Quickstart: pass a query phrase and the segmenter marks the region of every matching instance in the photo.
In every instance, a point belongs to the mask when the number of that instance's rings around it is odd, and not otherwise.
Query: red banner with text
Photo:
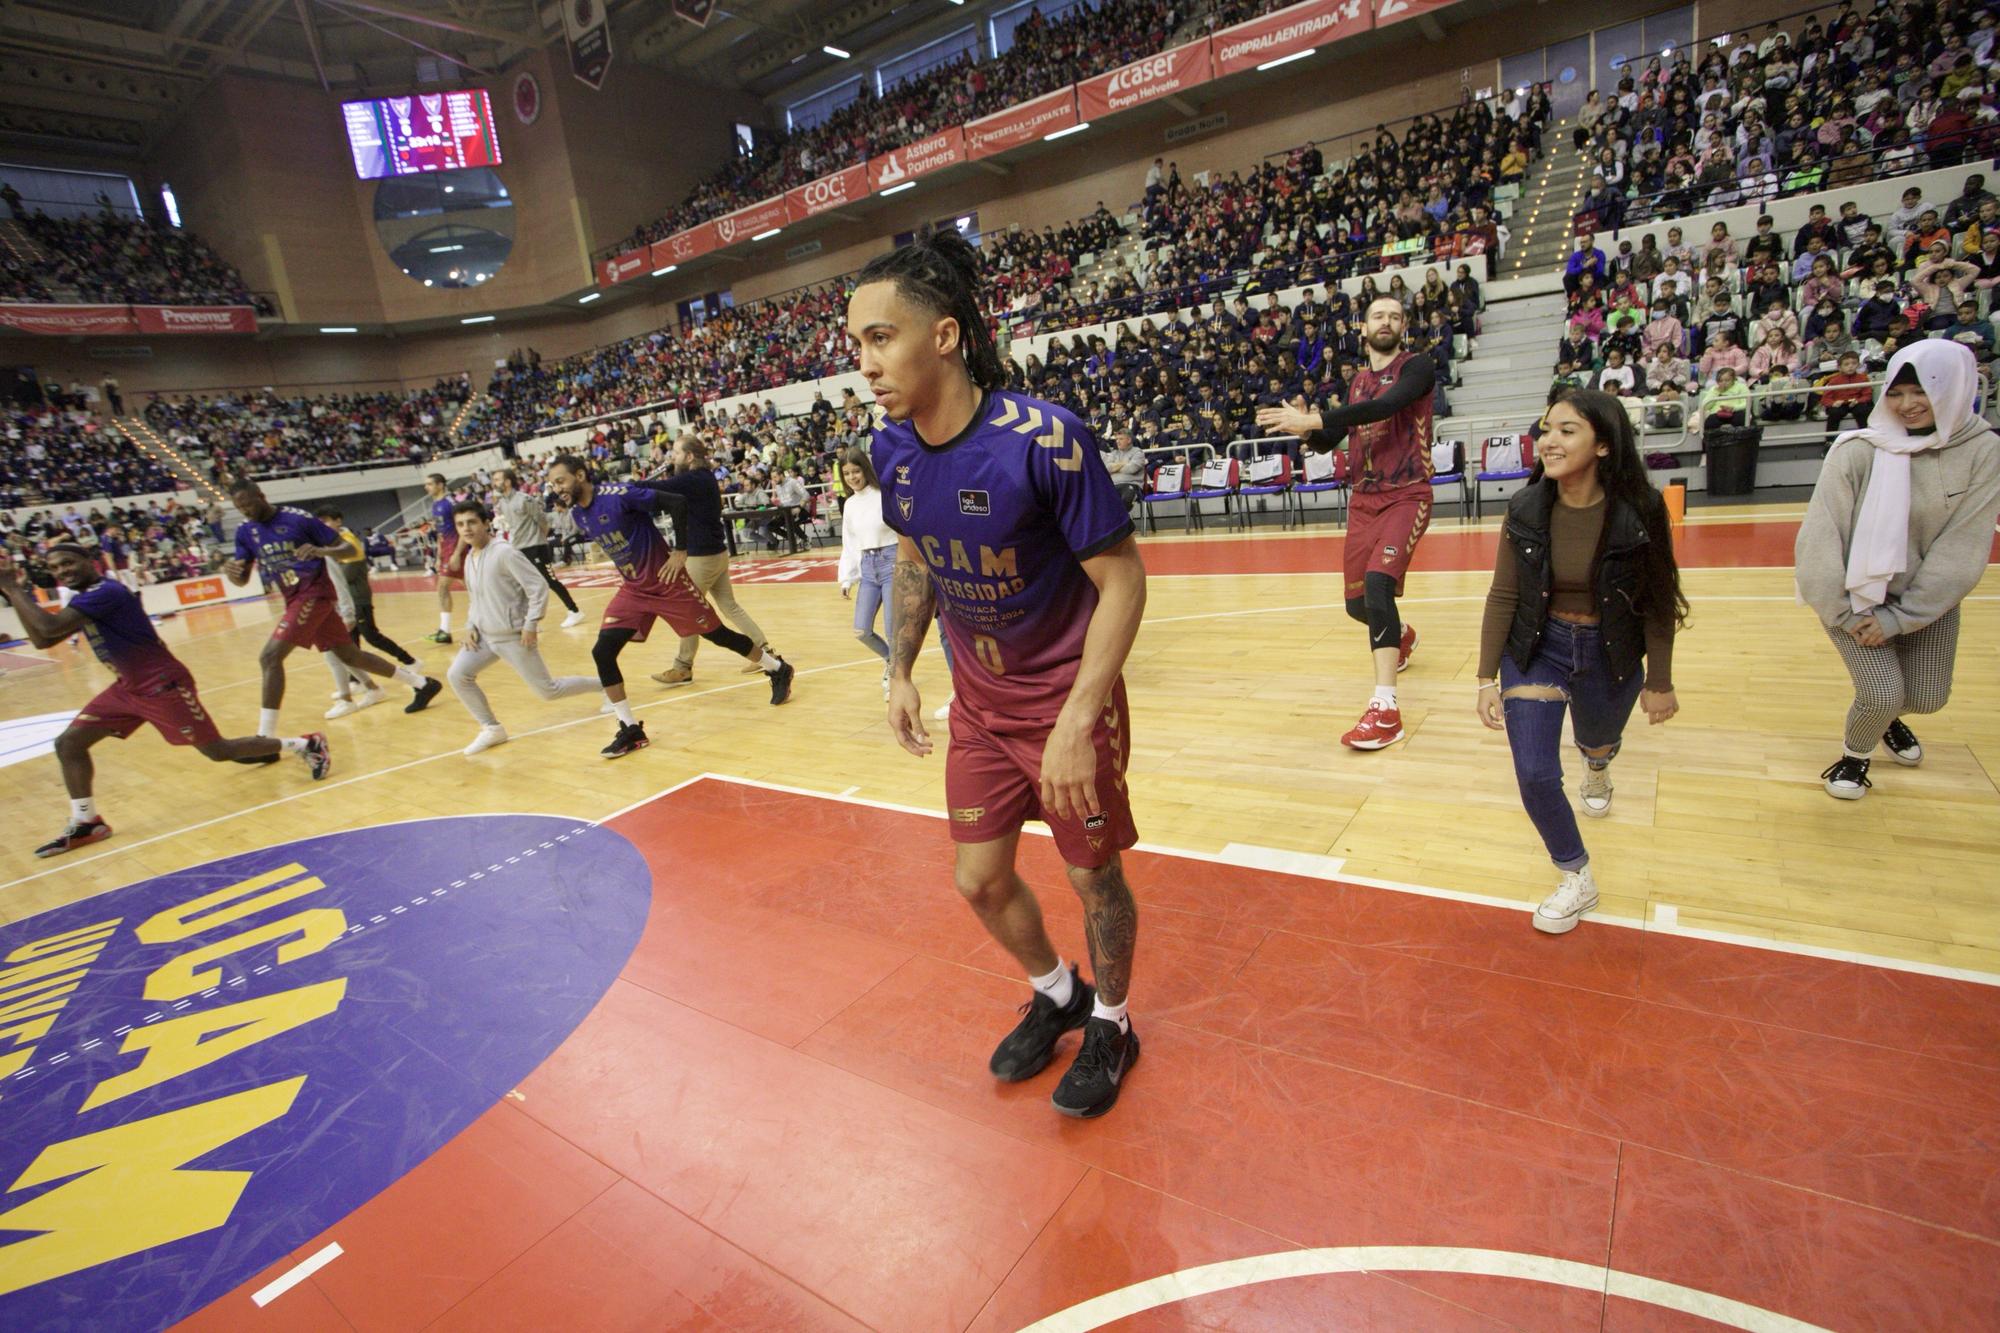
[[[859,201],[869,193],[867,167],[865,163],[857,163],[838,172],[822,177],[789,191],[785,197],[789,222],[800,222],[820,213]]]
[[[633,279],[648,271],[648,250],[642,249],[623,253],[600,260],[598,264],[598,278],[601,285],[611,285]]]
[[[1398,0],[1308,0],[1283,10],[1221,30],[1212,36],[1214,77],[1219,77],[1244,71],[1285,56],[1298,54],[1369,30],[1373,24],[1373,3],[1394,4]]]
[[[786,224],[788,220],[786,196],[780,195],[716,219],[713,225],[719,245],[725,247]]]
[[[1074,88],[1070,87],[1018,104],[1003,111],[971,122],[965,129],[969,158],[976,160],[1005,151],[1079,123]]]
[[[714,223],[704,223],[695,227],[679,232],[651,245],[649,262],[654,270],[687,262],[718,247]]]
[[[1087,121],[1171,95],[1212,79],[1213,73],[1209,38],[1164,51],[1076,85],[1078,114]]]
[[[1375,6],[1374,26],[1378,28],[1419,16],[1454,4],[1457,0],[1374,0]]]
[[[871,192],[879,192],[968,160],[965,131],[963,127],[954,127],[881,155],[870,158],[866,164]]]
[[[106,305],[0,304],[0,328],[40,335],[114,335],[206,333],[231,334],[255,333],[258,327],[254,310],[249,307],[138,306]]]

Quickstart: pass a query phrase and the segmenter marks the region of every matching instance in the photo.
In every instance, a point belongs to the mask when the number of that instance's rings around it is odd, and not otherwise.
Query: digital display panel
[[[346,102],[341,107],[358,177],[369,179],[499,165],[501,158],[489,96],[483,88]]]

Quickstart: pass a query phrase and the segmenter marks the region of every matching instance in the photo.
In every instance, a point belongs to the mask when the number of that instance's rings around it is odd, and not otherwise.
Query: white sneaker
[[[1598,893],[1590,868],[1586,865],[1581,871],[1565,873],[1559,887],[1544,899],[1533,914],[1534,928],[1545,933],[1560,934],[1573,930],[1583,914],[1598,907]]]
[[[585,613],[579,609],[567,614],[558,627],[565,629],[575,627],[584,623],[586,618]]]
[[[475,738],[462,752],[468,756],[476,755],[487,749],[506,743],[509,738],[502,725],[483,726]]]
[[[357,711],[371,707],[386,701],[388,697],[387,692],[381,688],[375,687],[368,690],[353,700],[354,708]]]
[[[946,721],[949,717],[953,696],[948,696],[945,702],[934,711],[933,718],[938,721]]]
[[[347,697],[336,696],[336,702],[325,712],[324,717],[328,719],[338,719],[352,714],[360,710],[360,706],[355,701]]]
[[[600,716],[606,715],[610,715],[616,712],[616,705],[607,699],[601,705],[598,711]]]
[[[1601,769],[1586,767],[1579,793],[1582,813],[1591,818],[1602,818],[1608,815],[1612,800],[1613,786],[1609,777],[1608,767]]]

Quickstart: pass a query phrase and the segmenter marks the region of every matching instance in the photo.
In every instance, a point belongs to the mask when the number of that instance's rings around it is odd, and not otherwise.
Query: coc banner
[[[866,163],[858,163],[833,174],[819,178],[788,192],[785,197],[788,219],[793,222],[800,222],[820,213],[859,201],[868,194],[868,169]]]
[[[255,310],[246,306],[217,307],[24,304],[0,304],[0,327],[23,333],[49,335],[110,335],[206,333],[234,334],[258,332]]]
[[[786,196],[779,195],[716,219],[712,224],[719,245],[725,247],[776,227],[782,227],[788,220]]]
[[[965,128],[968,156],[974,160],[994,155],[1079,123],[1074,87],[1068,87],[971,122]]]
[[[1222,30],[1212,36],[1214,78],[1252,69],[1271,60],[1319,47],[1369,30],[1373,24],[1372,4],[1418,3],[1422,0],[1310,0]]]
[[[882,155],[870,158],[866,163],[870,192],[879,192],[968,160],[965,129],[956,126]]]
[[[1124,110],[1185,90],[1213,78],[1210,39],[1203,39],[1164,51],[1076,85],[1079,115],[1086,121]]]
[[[598,276],[601,285],[611,285],[638,277],[647,271],[648,250],[643,249],[621,253],[599,261]]]

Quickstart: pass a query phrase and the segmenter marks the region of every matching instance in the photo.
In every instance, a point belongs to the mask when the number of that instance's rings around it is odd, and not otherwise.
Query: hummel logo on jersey
[[[901,515],[906,521],[911,518],[913,507],[913,497],[898,495],[897,501]]]
[[[990,496],[986,490],[961,489],[958,494],[959,506],[963,514],[977,516],[988,516],[991,512]]]

